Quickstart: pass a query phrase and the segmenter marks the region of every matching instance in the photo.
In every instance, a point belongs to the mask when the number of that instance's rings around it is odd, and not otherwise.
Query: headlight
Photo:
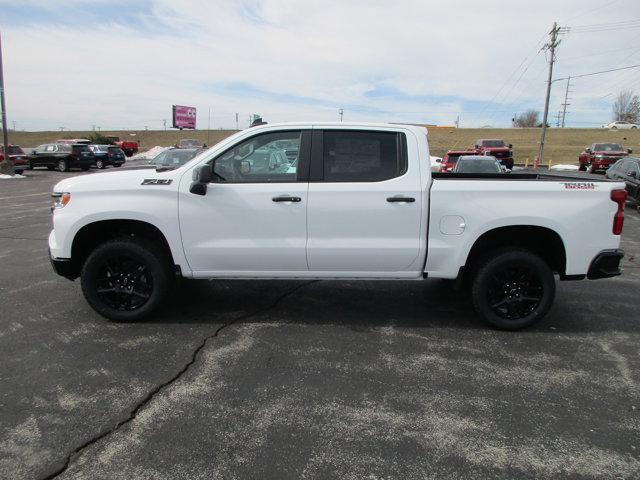
[[[52,195],[53,201],[53,205],[52,210],[59,209],[64,207],[70,202],[71,198],[71,194],[68,192],[54,192]]]

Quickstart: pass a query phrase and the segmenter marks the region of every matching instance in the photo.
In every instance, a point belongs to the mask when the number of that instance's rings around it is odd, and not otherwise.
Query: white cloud
[[[10,3],[1,1],[9,116],[25,129],[86,128],[97,124],[105,128],[160,128],[173,103],[198,106],[200,127],[206,127],[207,108],[213,107],[215,126],[233,127],[235,111],[245,120],[249,113],[261,113],[269,121],[320,119],[337,119],[337,108],[345,108],[345,119],[357,119],[451,123],[460,111],[464,125],[507,124],[512,112],[531,107],[542,109],[546,63],[538,50],[554,19],[578,25],[614,22],[640,16],[640,5],[634,0],[620,0],[607,9],[605,0],[556,2],[472,1],[428,2],[417,0],[390,2],[384,0],[303,2],[279,0],[210,1],[202,0],[158,0],[138,3],[74,0],[68,6],[73,22],[50,10],[50,2],[30,0],[21,4],[22,22],[4,18]],[[640,51],[629,48],[637,45],[640,28],[608,32],[564,36],[558,55],[557,78],[640,62]],[[633,86],[638,70],[615,75],[576,80],[572,118],[605,121],[610,117],[606,95],[612,89]],[[550,109],[555,112],[562,100],[563,84],[556,83]],[[91,16],[92,11],[101,13],[103,20]],[[43,10],[51,19],[43,20]]]

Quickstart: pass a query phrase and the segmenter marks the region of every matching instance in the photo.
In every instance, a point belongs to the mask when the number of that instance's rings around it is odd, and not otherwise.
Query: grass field
[[[500,138],[514,146],[514,155],[517,163],[524,163],[528,157],[531,162],[537,153],[540,137],[540,129],[476,129],[432,128],[429,132],[431,155],[442,156],[448,149],[470,147],[477,138]],[[551,160],[553,164],[564,163],[577,163],[578,155],[586,145],[596,142],[620,142],[626,148],[630,148],[640,154],[640,131],[610,131],[598,129],[562,129],[552,128],[548,130],[545,151],[545,163]],[[182,138],[194,138],[211,145],[233,133],[231,130],[172,131],[140,131],[136,132],[126,131],[101,132],[106,135],[118,135],[122,139],[130,138],[139,141],[142,151],[157,145],[170,146]],[[25,147],[34,147],[40,144],[52,142],[60,138],[87,138],[92,132],[10,132],[10,142]],[[129,136],[134,132],[136,136]]]

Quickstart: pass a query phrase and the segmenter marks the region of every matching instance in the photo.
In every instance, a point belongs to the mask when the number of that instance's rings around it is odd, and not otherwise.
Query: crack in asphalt
[[[181,378],[197,360],[198,355],[206,346],[208,341],[218,336],[222,330],[239,322],[264,313],[274,308],[286,298],[294,294],[303,288],[307,286],[320,281],[321,280],[312,280],[290,289],[277,297],[275,300],[265,307],[241,316],[219,327],[212,333],[204,337],[198,346],[194,349],[189,360],[174,376],[158,385],[147,393],[128,414],[127,418],[119,421],[111,428],[102,431],[77,447],[67,454],[61,466],[57,468],[52,472],[41,477],[40,480],[51,480],[56,478],[67,470],[70,466],[73,460],[82,454],[83,450],[112,434],[116,432],[122,427],[135,419],[140,410],[150,403],[159,392]]]

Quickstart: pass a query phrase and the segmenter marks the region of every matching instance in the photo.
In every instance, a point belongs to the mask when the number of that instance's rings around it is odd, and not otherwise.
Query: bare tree
[[[640,101],[638,95],[634,95],[634,92],[630,90],[623,90],[618,95],[613,105],[613,121],[624,121],[632,123],[637,123],[640,119]]]
[[[540,113],[539,111],[531,109],[515,117],[513,122],[515,127],[526,128],[536,127],[540,125],[539,117]]]

